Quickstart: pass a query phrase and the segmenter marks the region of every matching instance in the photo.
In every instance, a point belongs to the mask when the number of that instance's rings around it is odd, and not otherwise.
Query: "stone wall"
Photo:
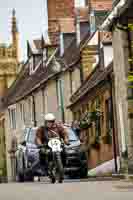
[[[118,132],[119,144],[121,159],[121,170],[127,170],[126,161],[123,156],[121,155],[127,151],[128,151],[128,156],[129,162],[133,162],[133,139],[132,141],[131,136],[129,133],[128,110],[127,91],[127,87],[128,65],[129,67],[128,58],[128,46],[127,35],[126,31],[120,30],[116,28],[115,29],[113,33],[113,39],[114,59],[114,66],[115,84],[115,88],[116,106],[117,120]]]

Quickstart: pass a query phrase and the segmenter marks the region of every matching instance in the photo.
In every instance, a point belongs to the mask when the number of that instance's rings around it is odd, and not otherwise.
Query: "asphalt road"
[[[16,183],[0,184],[0,200],[79,200],[88,199],[97,200],[95,199],[102,200],[133,200],[133,185],[132,183],[116,181],[112,182],[107,181],[101,182],[103,181],[95,182],[96,181],[88,182],[79,182],[78,180],[72,181],[68,181],[62,184],[55,184],[53,185],[48,182],[44,182],[24,183]]]

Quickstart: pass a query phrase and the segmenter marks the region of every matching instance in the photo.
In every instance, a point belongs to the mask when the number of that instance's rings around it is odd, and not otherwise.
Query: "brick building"
[[[65,1],[59,0],[48,0],[48,4],[47,2],[48,8],[48,31],[50,40],[52,44],[58,44],[59,42],[60,23],[59,22],[60,18],[62,20],[67,19],[69,20],[74,19],[74,0],[68,1],[70,0],[63,0]]]

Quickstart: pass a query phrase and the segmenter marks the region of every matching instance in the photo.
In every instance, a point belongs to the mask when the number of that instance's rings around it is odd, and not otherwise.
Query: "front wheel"
[[[63,165],[62,161],[61,156],[59,153],[57,156],[57,161],[56,159],[57,165],[57,169],[58,179],[59,183],[62,183],[64,178],[64,172]]]

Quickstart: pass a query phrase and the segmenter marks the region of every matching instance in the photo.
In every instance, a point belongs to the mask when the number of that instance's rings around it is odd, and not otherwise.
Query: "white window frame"
[[[9,110],[9,115],[10,125],[11,129],[16,130],[17,126],[16,118],[17,120],[16,113],[16,107],[11,107],[7,110]]]
[[[75,7],[79,7],[77,8],[81,7],[85,7],[86,3],[86,1],[84,0],[75,0]]]
[[[24,102],[21,102],[19,105],[20,114],[22,123],[25,124],[25,112],[24,114],[25,111]]]
[[[43,62],[43,66],[44,65],[47,59],[47,49],[45,49],[47,48],[43,49],[43,53],[42,58],[35,67],[34,69],[34,57],[32,56],[29,60],[29,66],[30,64],[29,69],[30,69],[29,72],[30,70],[30,75],[34,74],[41,65],[42,61]]]

